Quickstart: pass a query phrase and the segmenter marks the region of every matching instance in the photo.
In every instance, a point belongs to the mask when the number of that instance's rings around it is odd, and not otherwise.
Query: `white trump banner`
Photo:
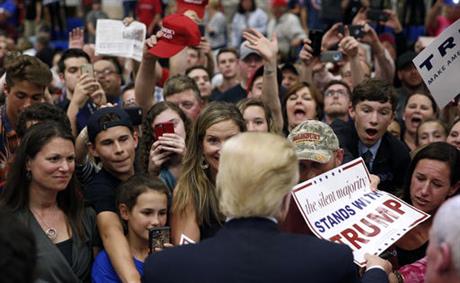
[[[458,78],[460,73],[460,20],[457,20],[439,35],[431,44],[421,51],[413,61],[416,67],[437,103],[439,107],[443,108],[460,93],[460,82]]]
[[[307,181],[295,186],[292,192],[295,201],[309,228],[317,237],[328,240],[348,245],[353,251],[355,263],[361,266],[365,265],[364,253],[379,255],[416,225],[428,219],[429,215],[409,205],[395,196],[385,192],[371,190],[369,174],[362,157],[352,161]]]

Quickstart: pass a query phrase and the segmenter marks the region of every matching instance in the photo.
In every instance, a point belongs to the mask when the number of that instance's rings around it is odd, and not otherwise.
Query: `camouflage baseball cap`
[[[337,137],[330,126],[322,122],[315,120],[307,120],[294,128],[289,134],[288,138],[295,146],[296,153],[299,160],[309,160],[321,163],[328,163],[332,157],[335,150],[339,149],[339,142]]]

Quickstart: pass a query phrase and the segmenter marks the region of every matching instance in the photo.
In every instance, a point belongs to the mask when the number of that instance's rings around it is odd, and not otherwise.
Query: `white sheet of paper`
[[[145,24],[136,21],[132,22],[129,26],[125,26],[122,21],[116,20],[104,20],[97,20],[95,50],[97,55],[107,55],[123,57],[135,59],[135,60],[140,62],[142,60],[143,48],[145,40],[146,32]]]

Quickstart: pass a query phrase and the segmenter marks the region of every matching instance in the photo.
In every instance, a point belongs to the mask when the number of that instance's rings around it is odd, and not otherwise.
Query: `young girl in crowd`
[[[174,104],[169,102],[158,102],[149,110],[143,123],[143,133],[141,143],[141,154],[140,156],[142,169],[142,173],[152,176],[159,176],[161,180],[165,183],[169,190],[171,195],[181,171],[182,165],[182,159],[185,152],[185,142],[190,126],[190,121],[182,110]],[[160,126],[164,123],[172,123],[174,128],[174,133],[164,133],[161,137],[157,137],[155,133],[155,127]]]
[[[449,133],[447,138],[447,142],[450,144],[454,145],[458,149],[460,150],[460,118],[455,119],[450,127]]]
[[[441,120],[432,118],[427,120],[426,120],[419,125],[417,129],[416,136],[416,143],[417,147],[418,147],[439,141],[446,141],[447,135],[447,128]]]
[[[262,132],[281,133],[281,129],[276,129],[271,113],[267,106],[261,100],[257,98],[247,98],[240,101],[237,105],[245,121],[247,130],[249,131]]]
[[[135,175],[129,179],[118,188],[118,207],[120,216],[124,222],[127,233],[126,234],[135,265],[142,277],[143,273],[143,263],[149,253],[149,228],[163,227],[167,224],[168,206],[168,190],[161,180],[155,177],[151,178],[141,175]],[[107,253],[103,251],[98,254],[95,260],[92,269],[92,282],[96,283],[121,282],[111,263]],[[164,246],[171,246],[168,242]]]

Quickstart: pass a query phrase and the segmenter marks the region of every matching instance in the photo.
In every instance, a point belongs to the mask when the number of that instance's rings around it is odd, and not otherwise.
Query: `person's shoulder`
[[[201,266],[200,262],[195,259],[200,258],[203,256],[199,251],[202,249],[201,242],[197,244],[182,245],[166,249],[160,252],[151,254],[145,261],[143,266],[143,270],[145,282],[156,282],[161,278],[168,278],[169,282],[179,281],[179,278],[184,278],[188,276],[188,274],[193,274],[196,267],[195,265]],[[181,273],[177,273],[178,269],[180,269]],[[155,281],[151,280],[155,278]]]

